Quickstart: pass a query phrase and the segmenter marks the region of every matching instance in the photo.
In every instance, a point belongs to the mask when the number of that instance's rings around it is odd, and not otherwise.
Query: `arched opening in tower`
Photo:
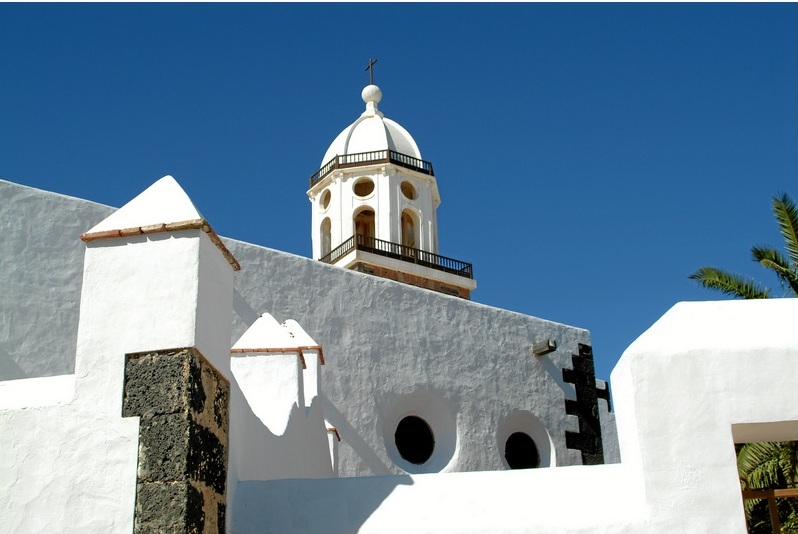
[[[417,249],[417,226],[415,218],[411,212],[403,211],[401,218],[401,244],[406,247]]]
[[[321,226],[321,241],[320,239],[321,247],[320,254],[322,258],[327,255],[331,252],[331,222],[329,218],[325,218]]]
[[[375,214],[373,210],[369,209],[365,209],[357,213],[354,219],[355,233],[358,236],[363,236],[357,240],[363,244],[370,246],[374,245],[373,240],[375,236]]]

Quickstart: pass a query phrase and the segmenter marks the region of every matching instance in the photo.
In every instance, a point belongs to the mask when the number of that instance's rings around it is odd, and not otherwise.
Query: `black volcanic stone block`
[[[227,437],[229,406],[229,383],[194,349],[177,349],[129,355],[126,362],[123,416],[140,416],[138,476],[134,533],[203,533],[208,517],[211,525],[217,521],[216,532],[224,532],[227,465]]]
[[[123,407],[123,416],[148,416],[180,412],[187,408],[186,402],[188,393],[187,374],[190,354],[188,349],[176,352],[147,354],[128,358],[125,371],[125,389]]]
[[[139,476],[143,481],[167,481],[184,480],[187,474],[186,458],[189,452],[189,446],[190,423],[186,416],[178,413],[142,419],[140,429],[140,443]]]

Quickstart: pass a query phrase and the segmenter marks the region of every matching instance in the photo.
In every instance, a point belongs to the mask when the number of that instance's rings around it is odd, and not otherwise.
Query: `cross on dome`
[[[373,82],[373,67],[376,63],[378,59],[374,59],[370,58],[369,63],[365,70],[369,71],[369,77],[370,85],[374,85]]]
[[[376,114],[380,115],[382,118],[382,114],[378,111],[377,104],[381,101],[382,95],[380,88],[373,83],[373,68],[377,61],[377,59],[370,58],[369,63],[365,70],[369,71],[370,84],[363,89],[361,96],[366,106],[366,110],[363,115],[366,116],[372,116]]]

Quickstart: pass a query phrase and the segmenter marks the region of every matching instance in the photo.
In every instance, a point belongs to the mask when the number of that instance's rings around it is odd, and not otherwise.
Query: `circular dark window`
[[[414,464],[423,464],[431,457],[433,452],[435,443],[433,433],[429,425],[422,418],[415,416],[407,416],[401,420],[397,426],[395,433],[395,443],[398,451],[403,459]]]
[[[416,199],[417,195],[416,189],[409,181],[405,181],[401,183],[400,189],[403,195],[407,198],[411,200]]]
[[[322,195],[321,200],[321,206],[323,210],[326,210],[330,204],[331,194],[329,190],[325,190]]]
[[[508,464],[511,469],[518,469],[537,468],[540,464],[540,457],[535,443],[531,437],[525,433],[521,432],[515,432],[509,436],[506,442],[505,449],[505,458]]]
[[[364,178],[359,180],[355,183],[353,188],[355,195],[361,197],[365,197],[373,192],[375,187],[374,182],[368,178]]]

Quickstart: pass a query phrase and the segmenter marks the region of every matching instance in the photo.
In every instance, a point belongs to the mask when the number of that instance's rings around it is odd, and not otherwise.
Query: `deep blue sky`
[[[770,208],[770,197],[781,190],[798,197],[798,82],[797,4],[446,4],[0,4],[0,178],[119,207],[163,175],[173,174],[219,234],[306,256],[310,256],[310,204],[304,192],[331,140],[363,111],[360,91],[369,81],[364,69],[369,57],[376,57],[375,81],[383,90],[382,112],[408,129],[435,168],[442,199],[438,215],[441,254],[473,262],[478,285],[472,300],[590,329],[599,376],[605,379],[625,348],[677,301],[722,298],[696,286],[686,277],[700,265],[714,264],[776,284],[748,259],[751,244],[782,245]]]

